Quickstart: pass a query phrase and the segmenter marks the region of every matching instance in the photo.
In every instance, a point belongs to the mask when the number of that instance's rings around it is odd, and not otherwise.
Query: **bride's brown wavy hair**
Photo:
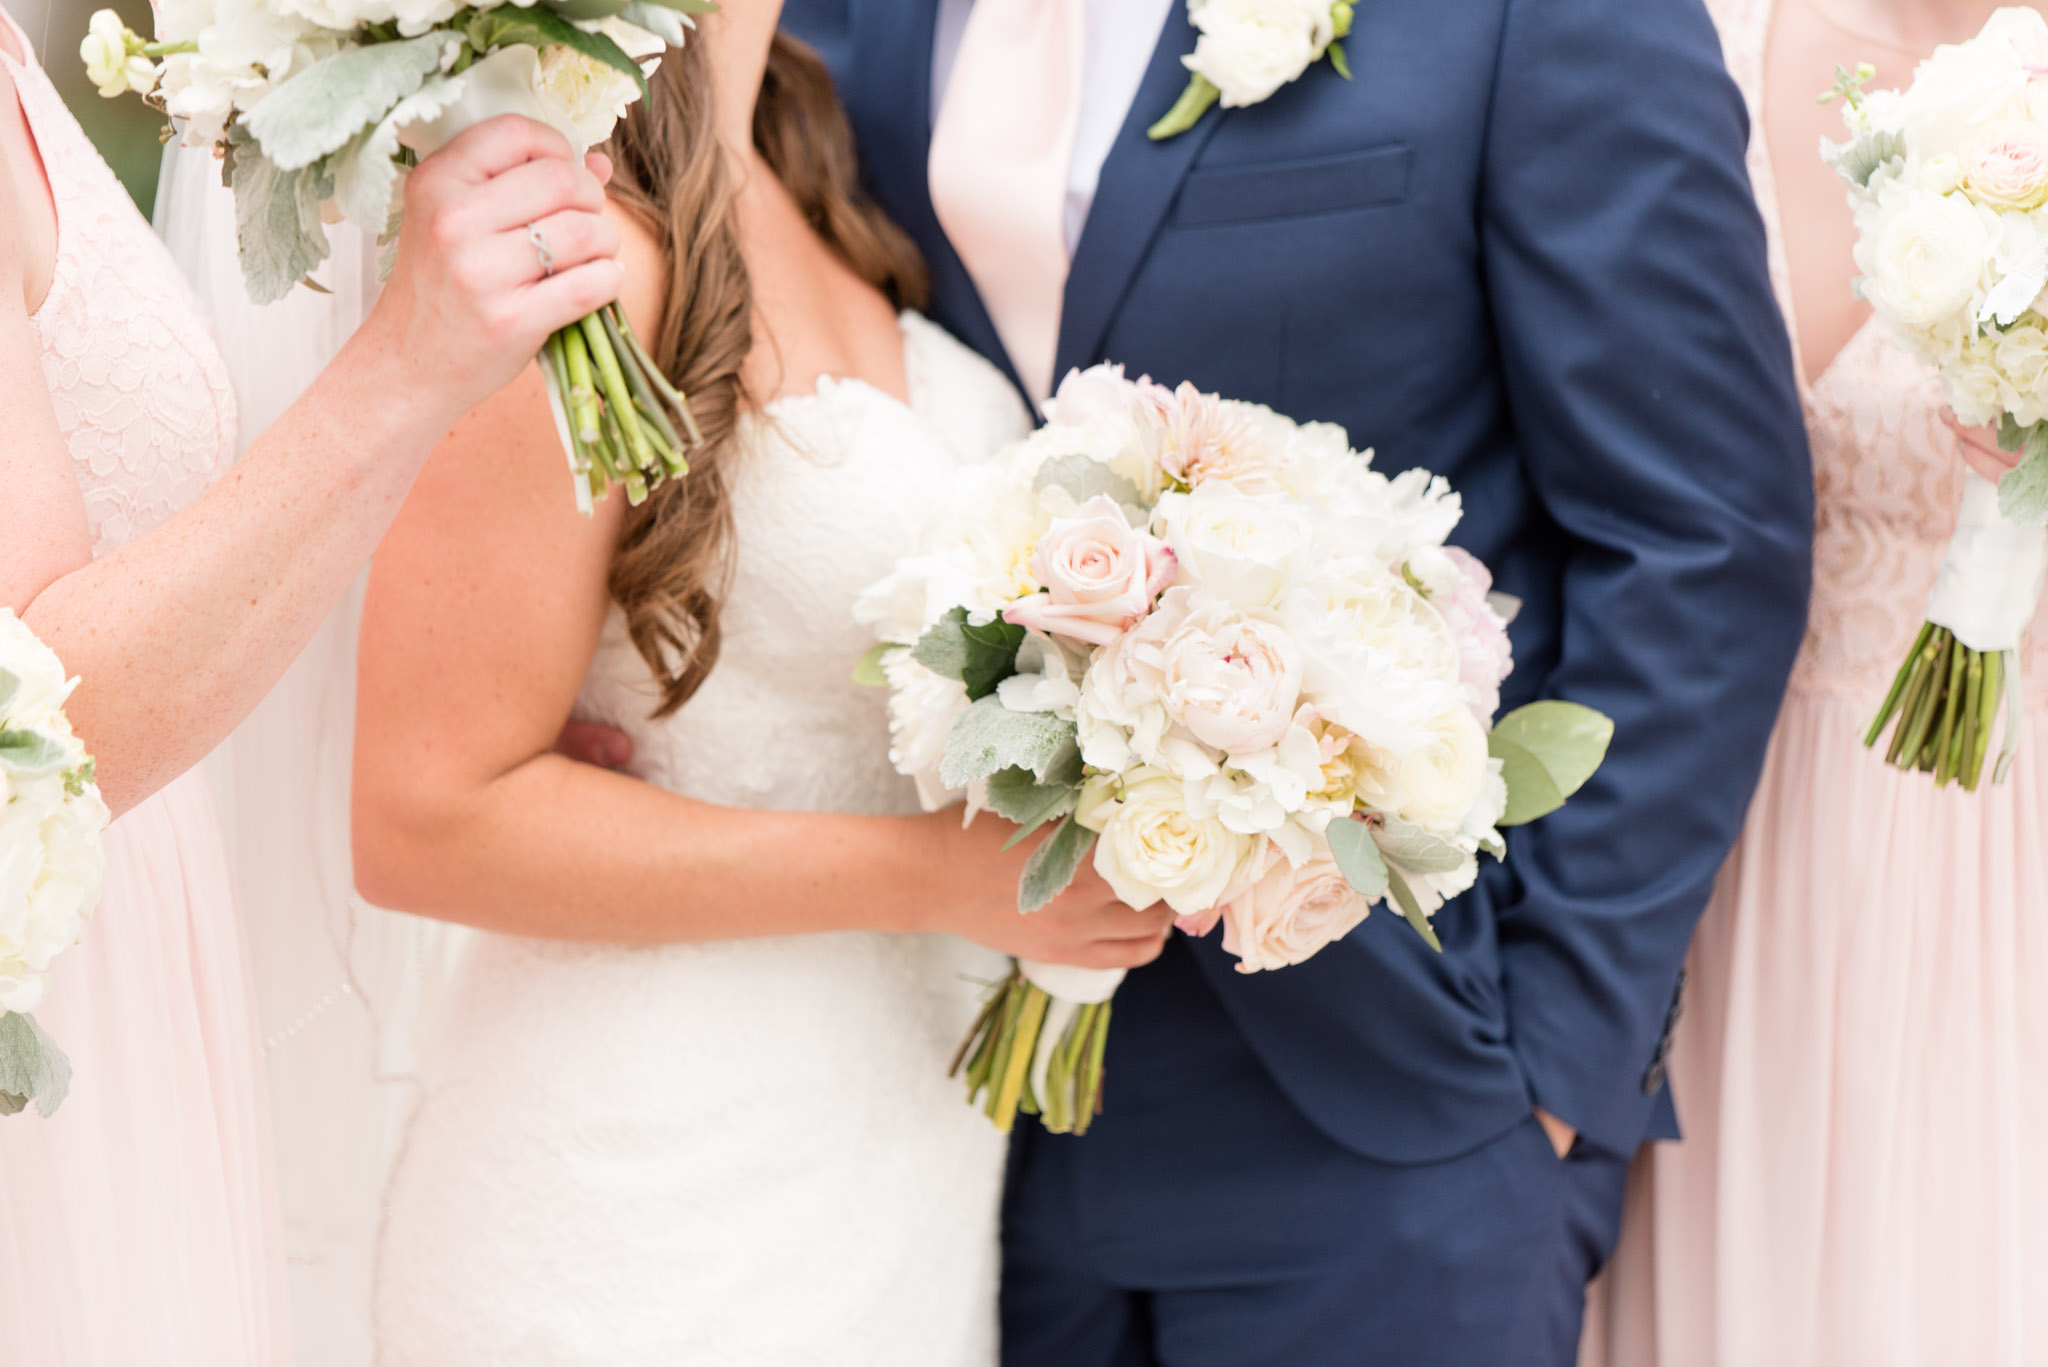
[[[653,232],[668,264],[666,304],[651,354],[672,382],[687,395],[704,439],[689,455],[690,473],[661,487],[627,514],[609,573],[609,592],[625,616],[632,641],[662,686],[657,718],[672,713],[695,693],[717,662],[721,644],[720,612],[729,580],[734,534],[728,481],[741,415],[753,402],[740,373],[754,343],[753,293],[733,210],[736,186],[727,155],[717,139],[712,89],[716,68],[695,36],[679,53],[671,50],[650,82],[650,97],[634,106],[607,148],[616,166],[609,193]],[[852,129],[823,62],[807,45],[777,33],[752,118],[753,143],[820,237],[863,279],[885,292],[900,309],[922,307],[928,290],[924,263],[909,238],[861,190]]]

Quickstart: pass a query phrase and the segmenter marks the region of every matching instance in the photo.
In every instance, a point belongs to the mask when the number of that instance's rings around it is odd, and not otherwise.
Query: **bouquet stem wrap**
[[[1121,970],[1096,970],[1017,959],[1010,974],[996,985],[954,1061],[955,1074],[965,1067],[970,1103],[979,1102],[1000,1131],[1010,1132],[1018,1112],[1038,1116],[1047,1129],[1057,1133],[1084,1134],[1101,1107],[1104,1076],[1103,1064],[1113,996],[1126,974]]]
[[[1873,747],[1890,724],[1894,733],[1885,758],[1898,768],[1932,772],[1938,785],[1959,782],[1970,792],[1979,787],[2000,710],[2007,712],[2003,741],[1993,773],[1994,784],[2005,781],[2021,740],[2024,713],[2019,701],[2018,649],[2048,581],[2048,528],[2021,526],[2001,513],[1997,486],[1972,472],[1968,477],[1955,533],[1928,603],[1927,620],[1864,740]]]

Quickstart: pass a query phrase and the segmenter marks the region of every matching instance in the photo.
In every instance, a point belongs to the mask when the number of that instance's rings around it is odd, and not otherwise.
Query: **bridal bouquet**
[[[1114,366],[1069,375],[1038,432],[966,478],[951,526],[862,598],[860,612],[881,639],[862,676],[891,687],[892,759],[932,810],[961,798],[1019,824],[1012,844],[1050,825],[1021,878],[1019,909],[1032,912],[1059,894],[1087,855],[1120,899],[1138,909],[1166,901],[1190,935],[1215,930],[1246,973],[1298,964],[1357,927],[1375,902],[1390,901],[1432,947],[1431,913],[1475,882],[1479,854],[1505,855],[1500,829],[1555,810],[1603,758],[1612,724],[1586,707],[1546,701],[1491,722],[1511,662],[1504,601],[1478,560],[1445,544],[1462,511],[1447,482],[1419,469],[1388,479],[1331,424],[1298,424],[1265,408],[1127,378]],[[1110,999],[1123,975],[1021,961],[990,999],[961,1053],[970,1095],[1006,1130],[1020,1107],[1057,1132],[1084,1132],[1099,1106]]]
[[[100,838],[110,819],[93,780],[93,762],[73,733],[62,708],[72,688],[56,655],[6,608],[0,606],[0,1115],[19,1113],[32,1099],[43,1116],[53,1113],[68,1091],[70,1067],[63,1054],[29,1014],[43,999],[46,971],[57,954],[78,941],[99,894],[104,869]]]
[[[252,300],[265,304],[283,297],[328,255],[324,222],[345,219],[389,241],[395,238],[405,170],[479,122],[508,112],[526,115],[561,132],[579,155],[606,139],[629,105],[647,93],[646,79],[666,47],[681,45],[693,15],[717,8],[707,0],[174,0],[157,6],[158,41],[145,41],[106,9],[95,14],[80,52],[102,96],[134,91],[184,125],[184,145],[213,149],[236,199],[240,260]],[[698,438],[689,408],[636,338],[623,311],[613,304],[554,334],[539,358],[584,513],[617,481],[636,505],[665,479],[686,473],[684,447]],[[547,265],[546,241],[536,233],[533,244]]]
[[[1858,230],[1859,293],[1912,353],[1938,369],[1946,399],[1965,425],[1997,424],[2001,447],[2024,458],[1998,485],[1969,475],[1955,535],[1928,603],[1927,620],[1865,738],[1872,746],[1893,726],[1887,759],[1900,768],[1931,771],[1937,784],[1978,788],[2001,710],[2007,715],[1993,782],[2003,782],[2018,746],[2022,716],[2016,653],[2041,597],[2048,563],[2048,221],[2048,71],[2048,23],[2032,8],[1998,10],[1975,40],[1936,49],[1905,91],[1864,91],[1873,69],[1838,70],[1836,88],[1850,137],[1821,151],[1847,184]]]

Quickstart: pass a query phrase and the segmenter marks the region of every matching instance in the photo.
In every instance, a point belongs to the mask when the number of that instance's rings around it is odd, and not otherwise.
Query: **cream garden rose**
[[[1860,240],[1855,251],[1866,296],[1878,311],[1900,324],[1929,328],[1966,306],[1977,290],[1992,239],[1978,209],[1960,195],[1922,197],[1885,219],[1874,240]]]
[[[1303,74],[1326,51],[1336,32],[1329,0],[1190,0],[1189,16],[1200,35],[1194,52],[1183,59],[1185,67],[1216,85],[1225,108],[1257,104]]]
[[[1399,804],[1391,814],[1433,833],[1452,837],[1463,833],[1466,818],[1486,789],[1490,758],[1485,731],[1467,708],[1460,707],[1442,713],[1425,725],[1426,742],[1409,753],[1393,757],[1386,769],[1391,788],[1399,795]]]
[[[2032,209],[2048,198],[2048,129],[2029,120],[2004,120],[1988,127],[1971,150],[1960,181],[1977,201],[2017,209]]]
[[[1082,808],[1081,819],[1099,832],[1093,866],[1122,901],[1141,910],[1164,900],[1178,915],[1195,916],[1221,904],[1249,875],[1261,843],[1228,828],[1215,817],[1197,817],[1189,811],[1179,779],[1157,771],[1139,770],[1117,789],[1098,788],[1095,800]]]
[[[1037,544],[1030,561],[1030,573],[1045,591],[1020,599],[1004,610],[1005,621],[1045,634],[1062,636],[1096,646],[1109,644],[1146,613],[1175,577],[1174,553],[1148,533],[1132,528],[1119,505],[1107,495],[1096,495],[1069,517],[1054,519]]]

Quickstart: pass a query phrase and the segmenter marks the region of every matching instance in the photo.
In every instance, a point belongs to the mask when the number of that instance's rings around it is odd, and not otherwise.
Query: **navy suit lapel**
[[[995,363],[1016,383],[1017,378],[999,336],[970,277],[950,243],[932,206],[927,172],[934,112],[931,101],[932,59],[938,0],[848,0],[856,49],[845,73],[853,84],[845,103],[863,114],[856,128],[862,148],[875,154],[865,157],[865,171],[882,202],[923,249],[932,278],[935,310],[963,342]]]
[[[1180,57],[1193,50],[1197,35],[1182,5],[1173,5],[1144,80],[1102,170],[1097,191],[1073,259],[1065,291],[1055,377],[1094,360],[1114,314],[1198,153],[1224,117],[1222,110],[1211,110],[1192,130],[1163,142],[1152,142],[1145,130],[1171,107],[1189,79]]]

